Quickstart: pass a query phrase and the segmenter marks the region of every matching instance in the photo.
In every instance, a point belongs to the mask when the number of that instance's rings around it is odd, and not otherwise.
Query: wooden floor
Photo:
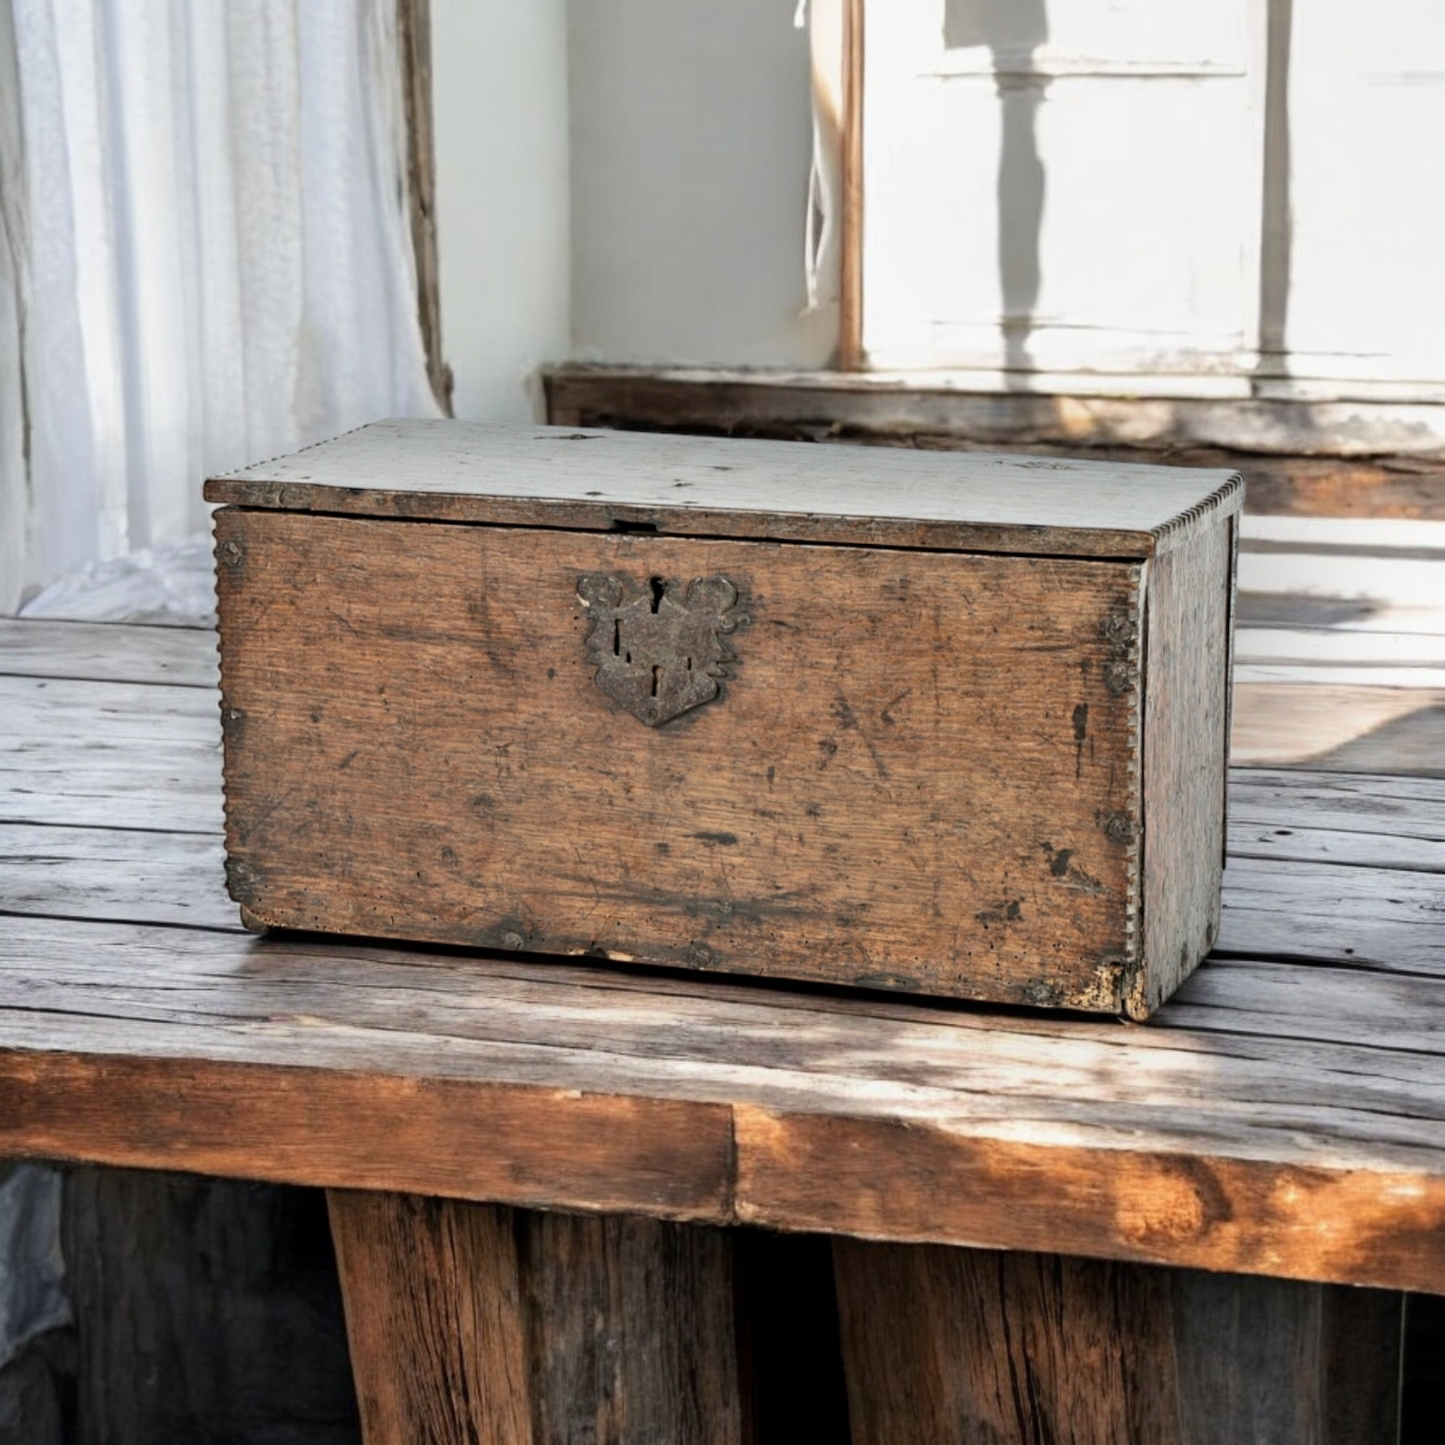
[[[632,972],[512,956],[484,957],[243,933],[222,886],[214,636],[201,630],[24,621],[0,629],[0,1151],[296,1182],[845,1233],[876,1239],[1000,1246],[1445,1293],[1445,781],[1292,770],[1238,770],[1233,779],[1224,925],[1217,953],[1149,1026]]]

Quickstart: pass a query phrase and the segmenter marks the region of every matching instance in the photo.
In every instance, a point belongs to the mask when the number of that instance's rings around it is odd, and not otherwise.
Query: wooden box
[[[422,421],[374,424],[298,454],[212,479],[220,602],[229,887],[248,923],[709,969],[1146,1017],[1195,966],[1216,937],[1222,862],[1234,545],[1243,484],[1233,473],[1043,459]]]

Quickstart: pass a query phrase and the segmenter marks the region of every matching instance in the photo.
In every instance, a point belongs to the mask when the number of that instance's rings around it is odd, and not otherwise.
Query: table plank
[[[201,931],[16,919],[0,939],[0,1145],[8,1151],[178,1167],[346,1187],[377,1187],[583,1209],[614,1208],[833,1229],[875,1237],[917,1238],[1074,1252],[1403,1286],[1407,1277],[1445,1289],[1445,1115],[1439,1054],[1162,1027],[1138,1028],[910,1005],[898,1016],[817,997],[807,1009],[775,1005],[772,992],[700,980],[674,995],[596,983],[606,970],[324,942],[257,940]],[[916,1143],[949,1201],[880,1203],[885,1151],[908,1153]],[[1381,995],[1368,1022],[1382,1038],[1418,998]],[[1119,1190],[1166,1199],[1163,1223],[1144,1222]],[[821,1218],[817,1184],[847,1166],[849,1177]],[[1227,1225],[1198,1215],[1201,1188],[1227,1213]],[[736,1132],[728,1171],[719,1183],[715,1150]],[[816,1152],[825,1137],[835,1161],[826,1169]],[[653,1172],[664,1152],[669,1195]],[[1038,1184],[1058,1177],[1063,1200]],[[1364,1233],[1394,1242],[1365,1249]]]
[[[1445,780],[1424,777],[1240,768],[1230,772],[1230,813],[1232,822],[1271,823],[1284,827],[1304,826],[1445,840]]]
[[[0,913],[144,923],[166,923],[242,932],[238,908],[225,894],[224,853],[221,837],[145,830],[12,824],[0,827]]]
[[[462,957],[331,940],[233,939],[222,935],[15,920],[0,954],[18,970],[2,995],[8,1008],[56,1015],[56,1040],[112,1053],[98,1033],[113,1031],[119,1049],[170,1058],[195,1043],[217,1056],[355,1068],[359,1060],[391,1072],[486,1077],[494,1067],[521,1081],[572,1087],[587,1068],[681,1097],[731,1098],[740,1090],[759,1102],[808,1100],[821,1080],[859,1079],[901,1091],[885,1108],[949,1109],[957,1116],[986,1121],[1011,1112],[1001,1099],[1029,1099],[1047,1118],[1103,1136],[1144,1124],[1180,1140],[1196,1132],[1194,1116],[1173,1117],[1209,1081],[1219,1110],[1268,1139],[1292,1108],[1287,1128],[1308,1127],[1306,1116],[1320,1109],[1330,1129],[1345,1128],[1352,1106],[1372,1116],[1361,1127],[1367,1141],[1390,1131],[1388,1117],[1445,1118],[1445,1102],[1432,1098],[1440,1070],[1438,1041],[1418,1040],[1422,1050],[1365,1050],[1334,1042],[1194,1036],[1182,1030],[922,1006],[891,1009],[820,994],[806,1007],[779,1006],[772,991],[698,981],[663,996],[612,970],[538,961],[523,973],[510,957]],[[1363,1016],[1378,1029],[1404,1025],[1410,1004],[1439,1001],[1440,985],[1430,980],[1411,994],[1386,996]],[[1214,1081],[1221,1055],[1241,1072]],[[1411,1125],[1402,1142],[1434,1144]],[[6,1017],[6,1029],[29,1031],[27,1019]],[[1269,1098],[1260,1108],[1253,1090],[1267,1081]]]
[[[1440,979],[1393,975],[1375,970],[1331,967],[1315,962],[1303,963],[1210,958],[1150,1022],[1150,1027],[1229,1032],[1276,1040],[1309,1040],[1326,1044],[1349,1043],[1370,1047],[1393,1056],[1409,1052],[1438,1056],[1445,1052],[1445,996]]]
[[[1445,976],[1445,892],[1436,873],[1254,858],[1231,858],[1226,869],[1222,921],[1216,945],[1218,952],[1318,960]]]
[[[1228,856],[1285,859],[1433,872],[1445,871],[1445,779],[1238,768],[1231,770],[1229,790]]]
[[[1266,822],[1255,824],[1230,824],[1227,856],[1231,858],[1268,858],[1298,862],[1343,863],[1363,867],[1389,868],[1438,874],[1445,871],[1445,840],[1316,828],[1300,829],[1279,829]]]
[[[220,685],[216,633],[211,629],[32,619],[0,618],[0,675],[138,683],[161,683],[210,688]]]
[[[28,675],[0,675],[0,1068],[0,1151],[357,1188],[378,1188],[537,1205],[850,1232],[870,1237],[1037,1249],[1445,1292],[1445,982],[1439,874],[1445,831],[1445,784],[1429,779],[1236,770],[1222,949],[1147,1026],[539,959],[240,934],[220,884],[219,718],[212,688],[166,679],[162,629],[102,629],[135,635],[129,660],[149,681],[70,676],[108,666],[88,635],[72,663],[59,635],[52,663],[31,647]]]
[[[185,686],[0,676],[0,822],[28,822],[220,833],[222,826],[219,698],[213,690]]]
[[[1397,971],[1445,975],[1445,897],[1434,872],[1350,867],[1236,855],[1227,867],[1219,951],[1255,956],[1308,958]],[[220,839],[133,830],[15,825],[0,833],[0,912],[137,922],[188,923],[203,927],[239,930],[239,912],[225,895]],[[1365,835],[1341,834],[1345,845]],[[1309,830],[1297,829],[1292,837],[1309,838]]]

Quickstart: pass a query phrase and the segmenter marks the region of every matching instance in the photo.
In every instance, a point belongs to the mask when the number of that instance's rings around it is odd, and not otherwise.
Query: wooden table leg
[[[743,1434],[734,1316],[731,1239],[725,1230],[622,1216],[575,1216],[394,1194],[333,1191],[329,1198],[366,1445],[685,1445],[741,1445]]]
[[[1398,1293],[1020,1253],[837,1240],[834,1255],[853,1445],[1232,1445],[1236,1442],[1287,1441],[1302,1445],[1382,1445],[1397,1438],[1403,1300]]]
[[[304,1437],[309,1445],[348,1445],[356,1439],[356,1412],[324,1202],[312,1189],[149,1171],[80,1165],[65,1172],[62,1248],[73,1319],[73,1429],[64,1437],[76,1445],[156,1445],[160,1442],[283,1441]],[[37,1442],[40,1430],[9,1437],[0,1426],[0,1442]]]

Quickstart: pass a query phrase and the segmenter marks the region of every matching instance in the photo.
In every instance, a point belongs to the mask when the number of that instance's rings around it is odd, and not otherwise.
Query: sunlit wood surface
[[[0,626],[0,1149],[21,1154],[719,1222],[748,1221],[882,1238],[994,1245],[1445,1292],[1445,913],[1445,783],[1434,778],[1291,769],[1235,770],[1223,933],[1217,953],[1148,1027],[626,971],[515,956],[480,956],[244,934],[222,887],[214,635],[198,630],[23,621]]]

